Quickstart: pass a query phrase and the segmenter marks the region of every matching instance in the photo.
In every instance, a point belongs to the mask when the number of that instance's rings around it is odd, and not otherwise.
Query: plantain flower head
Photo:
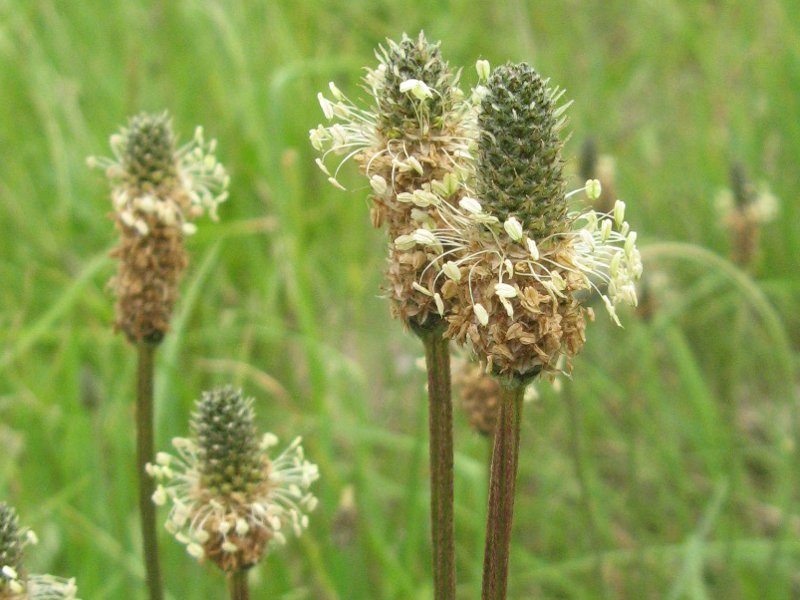
[[[308,525],[307,513],[315,508],[318,500],[307,490],[319,476],[317,466],[305,460],[300,438],[296,438],[289,446],[274,458],[270,458],[271,450],[279,441],[272,433],[258,435],[254,422],[253,399],[244,398],[241,392],[229,386],[204,393],[198,402],[191,421],[192,438],[174,438],[173,444],[178,456],[158,452],[155,463],[148,465],[148,473],[160,482],[153,496],[156,505],[172,504],[165,528],[186,546],[189,554],[201,561],[208,559],[228,573],[251,567],[257,563],[270,544],[284,545],[289,531],[299,536]]]
[[[20,527],[18,517],[14,508],[4,503],[0,503],[0,600],[76,600],[77,589],[74,579],[65,579],[48,575],[36,575],[27,573],[23,565],[24,547],[37,542],[35,534],[29,529]]]
[[[743,164],[737,163],[730,168],[730,189],[720,191],[715,198],[715,204],[723,225],[728,231],[732,241],[731,258],[737,265],[747,266],[753,263],[759,255],[761,243],[761,229],[777,217],[779,210],[779,202],[766,185],[755,186],[748,177]]]
[[[586,191],[591,201],[600,193],[600,184],[595,180],[569,194],[564,191],[559,133],[563,125],[565,105],[556,106],[562,92],[553,89],[528,65],[504,65],[494,70],[487,80],[479,115],[478,154],[464,183],[457,206],[440,196],[430,201],[445,225],[431,229],[428,235],[413,240],[416,247],[434,248],[440,254],[429,261],[418,284],[449,303],[447,336],[471,347],[492,374],[528,379],[544,371],[552,374],[571,369],[571,359],[585,343],[585,322],[593,313],[581,304],[591,291],[599,293],[612,319],[619,324],[615,306],[620,303],[637,304],[634,282],[642,272],[635,234],[624,219],[625,203],[618,201],[610,213],[572,208],[569,203],[577,193]],[[396,238],[395,245],[409,243],[405,238]]]
[[[130,119],[129,125],[110,137],[113,158],[90,157],[87,162],[90,166],[103,168],[112,186],[112,216],[120,235],[120,243],[111,255],[119,259],[118,273],[109,283],[117,296],[116,327],[124,332],[132,342],[145,341],[157,344],[167,330],[177,292],[178,281],[187,264],[183,239],[197,231],[193,220],[206,213],[217,220],[217,206],[227,198],[228,175],[215,157],[216,141],[205,142],[202,128],[198,127],[192,140],[177,148],[170,118],[166,112],[159,114],[142,113]]]
[[[335,84],[330,83],[331,99],[320,93],[319,99],[324,115],[330,124],[310,131],[311,144],[323,154],[317,162],[332,184],[342,188],[338,178],[342,165],[350,159],[354,160],[369,183],[372,202],[371,219],[376,228],[385,225],[390,241],[402,235],[408,240],[425,235],[424,231],[444,226],[432,204],[436,195],[455,202],[474,132],[476,100],[466,97],[458,86],[459,72],[454,72],[443,58],[438,43],[430,43],[421,32],[415,39],[404,35],[399,43],[391,40],[377,51],[378,66],[367,70],[363,83],[369,99],[360,106],[345,96]],[[390,244],[387,293],[391,301],[393,314],[408,324],[427,325],[431,311],[440,318],[444,311],[442,298],[426,292],[426,285],[418,281],[429,260],[430,250],[409,243],[403,245]],[[327,168],[330,156],[343,156],[334,170]]]

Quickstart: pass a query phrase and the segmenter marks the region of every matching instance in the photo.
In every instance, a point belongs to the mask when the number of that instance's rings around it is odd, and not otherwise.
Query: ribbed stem
[[[431,501],[431,524],[432,532],[434,595],[435,600],[454,600],[456,587],[453,503],[453,431],[450,370],[449,341],[442,337],[441,327],[428,330],[416,330],[424,344],[428,379],[430,451]]]
[[[239,570],[229,575],[229,582],[230,600],[249,600],[250,596],[247,575],[248,577],[248,570]]]
[[[490,477],[482,594],[482,600],[505,600],[506,596],[509,556],[519,449],[521,414],[525,385],[522,381],[513,379],[509,381],[501,381],[501,393],[497,427],[495,433]]]
[[[142,341],[137,344],[138,355],[136,408],[137,472],[139,483],[139,503],[146,579],[150,600],[162,600],[163,594],[159,560],[156,521],[156,510],[151,498],[155,488],[155,483],[148,475],[145,468],[147,463],[152,461],[154,453],[153,414],[153,385],[155,345]]]

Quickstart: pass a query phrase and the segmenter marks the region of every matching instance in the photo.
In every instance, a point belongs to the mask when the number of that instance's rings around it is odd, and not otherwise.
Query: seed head
[[[509,376],[527,381],[543,373],[552,375],[571,368],[571,359],[584,346],[586,321],[594,314],[581,303],[591,292],[599,292],[611,318],[619,324],[615,306],[620,303],[637,304],[634,282],[643,270],[634,233],[625,219],[625,204],[619,200],[609,212],[568,210],[568,199],[579,192],[596,199],[602,192],[601,182],[591,179],[580,189],[564,194],[559,134],[566,106],[554,108],[561,94],[547,88],[546,83],[528,65],[504,65],[489,75],[486,90],[472,95],[482,97],[477,158],[467,161],[467,176],[458,183],[458,194],[435,194],[425,202],[435,224],[425,236],[415,235],[397,238],[394,244],[411,253],[424,251],[426,262],[418,283],[421,289],[447,307],[445,336],[470,347],[487,371],[498,376]]]
[[[501,394],[500,383],[494,378],[486,374],[480,364],[470,361],[464,361],[458,368],[454,369],[453,378],[454,387],[459,390],[461,405],[473,430],[484,436],[490,437],[494,435],[499,409]]]
[[[168,329],[180,277],[188,264],[183,240],[197,229],[192,221],[207,211],[216,220],[217,205],[227,198],[228,176],[214,155],[216,141],[205,142],[202,129],[198,127],[191,142],[177,148],[168,113],[154,114],[143,113],[130,119],[129,125],[110,137],[113,158],[89,158],[89,165],[103,167],[112,185],[113,218],[120,235],[120,243],[111,255],[119,259],[118,273],[109,284],[117,295],[116,327],[124,332],[132,342],[158,343]]]
[[[479,132],[475,187],[488,212],[503,221],[512,216],[517,217],[531,237],[538,238],[564,229],[567,209],[561,152],[563,143],[558,135],[565,120],[560,116],[566,107],[557,108],[556,104],[561,94],[556,90],[550,89],[535,70],[525,63],[503,65],[494,70],[486,83],[487,93],[482,99],[478,119]]]
[[[404,35],[400,42],[389,41],[377,51],[378,66],[367,70],[363,85],[371,96],[368,108],[361,108],[349,100],[335,85],[331,84],[332,101],[321,94],[319,100],[325,117],[334,123],[328,127],[320,126],[310,132],[311,144],[324,155],[317,163],[335,186],[340,187],[337,177],[343,163],[352,157],[369,181],[372,201],[371,220],[375,227],[385,226],[390,240],[386,293],[391,301],[393,314],[411,327],[429,327],[439,322],[447,307],[442,298],[426,291],[428,282],[420,281],[429,264],[432,248],[421,251],[409,246],[421,231],[443,226],[431,204],[436,194],[447,196],[451,202],[458,202],[459,184],[474,136],[476,105],[473,99],[466,99],[458,86],[459,73],[453,71],[443,58],[438,43],[430,43],[421,32],[415,39]],[[346,156],[333,172],[328,170],[324,160],[332,153]]]
[[[36,537],[30,529],[20,527],[18,518],[14,508],[5,503],[0,503],[0,600],[76,600],[77,589],[74,579],[65,579],[48,575],[28,574],[23,565],[23,550],[25,546],[36,543]]]
[[[160,481],[152,500],[157,504],[173,503],[165,527],[186,547],[189,554],[201,561],[208,558],[228,573],[251,567],[261,558],[270,543],[285,544],[287,527],[298,536],[308,525],[307,513],[315,508],[317,499],[307,490],[318,477],[317,466],[305,460],[299,437],[274,460],[269,457],[268,450],[277,444],[277,438],[271,433],[258,437],[254,423],[253,399],[244,398],[241,392],[229,386],[204,393],[191,419],[192,439],[177,438],[172,441],[179,457],[159,452],[155,463],[147,466],[148,473]]]
[[[763,183],[760,188],[755,186],[748,177],[744,166],[740,163],[734,163],[730,171],[730,190],[722,190],[714,201],[731,239],[731,259],[740,266],[748,267],[755,263],[760,252],[761,240],[761,228],[776,218],[778,211],[778,200]]]

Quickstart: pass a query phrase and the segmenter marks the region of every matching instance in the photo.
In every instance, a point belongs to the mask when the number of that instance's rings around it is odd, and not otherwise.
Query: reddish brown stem
[[[453,501],[453,435],[449,343],[442,335],[440,327],[419,333],[425,347],[428,382],[430,446],[431,514],[433,557],[434,600],[454,600],[456,587],[455,567]]]
[[[146,579],[150,600],[162,600],[163,593],[159,559],[155,507],[152,501],[152,495],[155,489],[154,482],[146,472],[146,464],[152,460],[154,452],[153,413],[153,386],[155,345],[142,341],[137,344],[138,355],[136,409],[136,433],[137,475],[139,483],[139,506],[141,517],[141,526]]]
[[[247,577],[249,572],[245,570],[239,570],[229,575],[229,582],[230,600],[249,600],[250,597]]]
[[[525,384],[519,380],[501,381],[501,394],[498,418],[494,439],[490,476],[482,594],[482,600],[505,600],[506,596],[509,558],[516,482],[518,465],[521,413]]]

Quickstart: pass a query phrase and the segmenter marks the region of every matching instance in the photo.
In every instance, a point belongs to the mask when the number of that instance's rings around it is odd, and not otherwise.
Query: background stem
[[[141,516],[142,539],[146,578],[150,600],[162,600],[163,594],[159,560],[156,524],[156,510],[151,498],[156,485],[144,468],[148,462],[152,461],[154,452],[153,431],[153,385],[155,345],[141,340],[137,345],[138,354],[136,407],[137,473],[139,484],[139,505]]]
[[[454,545],[453,492],[453,433],[450,370],[449,341],[442,337],[441,328],[419,331],[425,347],[428,382],[429,410],[431,494],[431,518],[433,557],[434,599],[439,600],[454,600],[456,587]]]
[[[526,384],[516,379],[501,382],[501,395],[497,426],[495,433],[490,478],[482,595],[483,600],[504,600],[506,596],[508,567],[518,460],[522,403]]]
[[[248,577],[248,571],[244,570],[237,570],[229,576],[229,580],[230,600],[249,600],[250,596],[247,575]]]

